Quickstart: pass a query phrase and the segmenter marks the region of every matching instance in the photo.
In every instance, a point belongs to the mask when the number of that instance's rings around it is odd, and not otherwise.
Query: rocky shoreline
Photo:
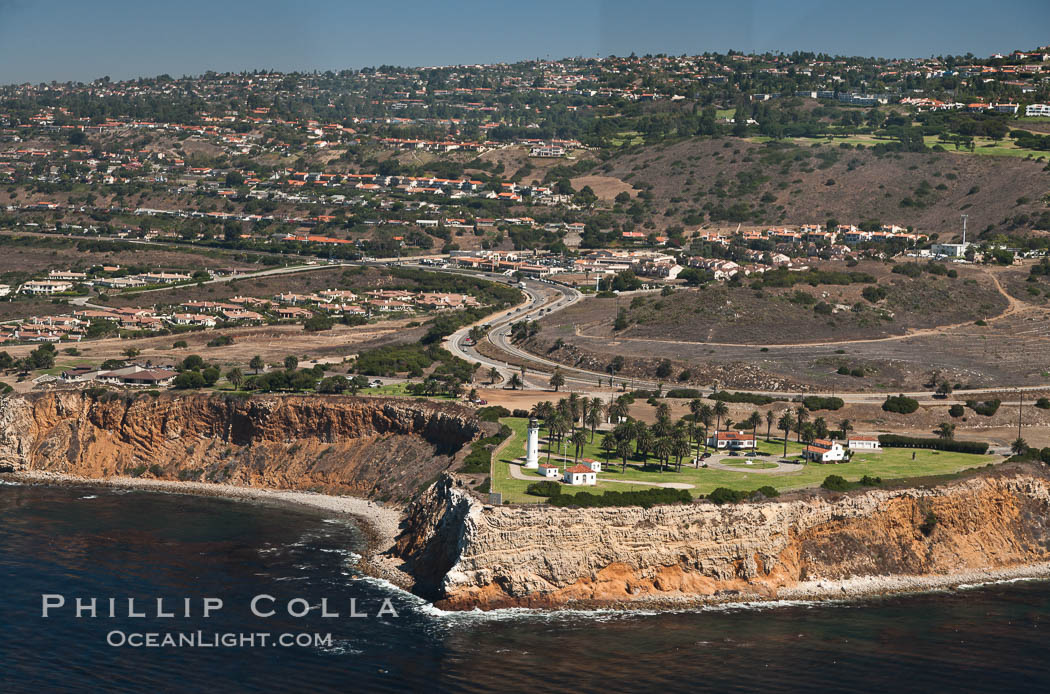
[[[359,562],[358,568],[368,575],[386,580],[406,590],[412,583],[412,578],[395,567],[397,563],[384,556],[391,548],[398,533],[402,515],[401,509],[357,497],[328,495],[319,493],[196,482],[173,481],[119,476],[97,478],[47,471],[27,470],[4,473],[3,478],[24,483],[64,486],[97,486],[191,495],[219,497],[248,502],[306,507],[337,516],[344,515],[353,516],[366,539],[367,551]]]

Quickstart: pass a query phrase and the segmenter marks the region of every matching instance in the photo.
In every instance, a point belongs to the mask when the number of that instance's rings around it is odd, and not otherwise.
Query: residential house
[[[811,461],[823,464],[844,462],[846,455],[845,450],[839,442],[822,439],[816,439],[803,450],[803,457]]]
[[[567,469],[565,473],[564,480],[567,484],[574,485],[596,485],[597,481],[597,475],[590,467],[580,464]]]
[[[739,450],[752,449],[756,448],[756,441],[754,435],[746,433],[742,431],[719,431],[708,438],[707,445],[714,448],[719,449]]]

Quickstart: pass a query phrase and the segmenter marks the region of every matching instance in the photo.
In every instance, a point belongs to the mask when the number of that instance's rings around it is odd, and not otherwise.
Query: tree
[[[681,468],[682,460],[691,454],[691,447],[689,444],[688,440],[681,436],[676,436],[672,438],[673,446],[673,454],[676,459],[676,463],[677,471],[680,472]]]
[[[565,385],[565,378],[559,367],[556,366],[549,380],[550,386],[553,388],[554,392],[558,392],[560,388]]]
[[[629,409],[627,403],[621,398],[617,398],[617,400],[610,404],[608,408],[608,413],[610,421],[614,424],[618,424],[623,419],[627,417]]]
[[[941,422],[938,426],[936,430],[939,438],[947,440],[953,440],[956,427],[955,423],[945,422]]]
[[[203,388],[205,385],[205,380],[203,375],[197,371],[188,370],[181,373],[176,376],[173,382],[172,388],[177,389],[192,389]]]
[[[653,453],[660,462],[660,473],[664,472],[664,469],[669,458],[672,454],[674,448],[672,439],[667,436],[663,436],[656,438],[653,442]]]
[[[603,402],[600,398],[596,397],[591,399],[589,408],[585,419],[585,423],[591,430],[591,442],[593,443],[597,427],[602,421],[604,406]]]
[[[236,388],[240,387],[244,380],[243,372],[240,369],[235,367],[229,370],[226,375],[227,380]]]
[[[625,474],[627,460],[631,453],[632,447],[630,438],[623,438],[621,439],[617,439],[616,446],[616,455],[621,458],[622,464],[621,473]]]
[[[512,390],[515,390],[523,386],[522,378],[516,373],[510,377],[509,384]]]
[[[635,432],[636,453],[645,461],[653,447],[655,438],[653,431],[643,422],[637,422]]]
[[[935,393],[936,397],[945,398],[952,393],[952,387],[947,381],[943,381],[938,384]]]
[[[124,349],[122,353],[129,359],[133,359],[140,354],[140,350],[136,348],[132,347],[127,347],[129,348]]]
[[[770,436],[771,428],[775,421],[776,421],[776,417],[772,409],[766,411],[765,419],[767,426],[766,442],[770,442]]]
[[[617,447],[617,441],[615,436],[611,433],[606,433],[601,440],[600,445],[606,465],[608,465],[610,457],[615,454]]]
[[[1011,445],[1011,449],[1014,455],[1020,456],[1028,451],[1029,447],[1025,439],[1018,437]]]
[[[202,378],[204,379],[205,385],[209,387],[214,385],[220,377],[221,373],[217,367],[213,366],[209,366],[201,371]]]
[[[573,444],[575,453],[574,458],[574,464],[578,462],[580,456],[583,448],[587,442],[587,433],[582,429],[578,429],[571,434],[570,441]]]
[[[367,388],[369,384],[367,377],[360,375],[356,375],[348,380],[347,389],[351,395],[356,395],[359,390],[362,389]]]
[[[749,417],[746,421],[746,424],[752,428],[753,437],[756,437],[757,442],[757,427],[762,423],[762,417],[758,411],[753,411]]]
[[[716,418],[715,430],[716,436],[720,429],[721,419],[729,414],[729,410],[727,404],[722,400],[718,400],[712,409],[713,413]]]
[[[787,452],[787,445],[790,432],[796,427],[796,422],[790,411],[791,410],[785,410],[778,421],[778,428],[784,432],[784,436],[783,440],[784,444],[784,452],[783,454],[786,458]]]
[[[490,368],[488,373],[489,379],[489,384],[495,384],[499,380],[500,376],[498,369],[494,366]]]
[[[265,365],[265,364],[261,356],[257,355],[251,358],[249,366],[257,375]]]
[[[842,433],[842,437],[848,440],[850,432],[854,429],[849,419],[845,419],[840,423],[839,428]]]
[[[298,366],[299,362],[298,358],[293,355],[289,355],[284,358],[283,362],[285,369],[290,371],[295,370]]]
[[[551,452],[556,440],[560,441],[561,436],[568,431],[569,427],[564,415],[555,408],[547,422],[548,434],[548,454],[547,459],[549,464]]]
[[[339,394],[345,391],[348,386],[348,382],[346,378],[342,376],[330,376],[321,380],[316,387],[317,392],[327,394]]]
[[[809,417],[809,413],[804,405],[799,405],[795,411],[795,426],[797,434],[797,441],[801,442],[802,427],[807,421]]]
[[[183,370],[190,371],[190,370],[199,371],[205,367],[205,363],[202,357],[198,355],[189,355],[183,360],[182,365]]]

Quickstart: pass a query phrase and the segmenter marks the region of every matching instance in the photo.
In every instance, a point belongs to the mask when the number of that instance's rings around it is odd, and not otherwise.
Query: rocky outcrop
[[[449,466],[454,455],[479,433],[478,422],[470,410],[454,405],[399,399],[305,396],[226,397],[219,395],[127,395],[112,393],[95,396],[77,391],[57,391],[0,400],[0,468],[45,470],[94,477],[118,475],[151,476],[164,479],[221,482],[284,489],[306,489],[339,494],[347,493],[399,501],[409,499]]]
[[[395,550],[418,580],[416,590],[446,609],[620,605],[640,602],[766,599],[793,594],[806,583],[889,576],[942,576],[1050,561],[1050,483],[1043,469],[1032,466],[1006,473],[990,473],[931,489],[881,490],[792,501],[718,506],[707,503],[674,506],[574,509],[533,506],[499,507],[481,505],[445,477],[414,503]]]

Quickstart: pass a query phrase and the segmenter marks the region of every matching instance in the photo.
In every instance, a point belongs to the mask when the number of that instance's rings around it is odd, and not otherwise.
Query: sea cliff
[[[393,398],[290,396],[229,397],[205,394],[173,395],[107,393],[94,395],[78,391],[54,391],[0,400],[0,467],[16,471],[34,470],[96,478],[124,476],[347,494],[400,502],[409,499],[450,466],[456,453],[479,433],[479,423],[470,410],[456,405]]]
[[[631,606],[807,597],[862,585],[872,592],[939,586],[1005,570],[1011,575],[1045,571],[1050,557],[1050,482],[1044,468],[1033,465],[988,472],[928,489],[874,490],[860,493],[819,495],[791,501],[716,506],[707,502],[670,506],[577,509],[536,506],[495,507],[482,504],[446,475],[412,505],[394,551],[417,581],[415,590],[444,609]]]

